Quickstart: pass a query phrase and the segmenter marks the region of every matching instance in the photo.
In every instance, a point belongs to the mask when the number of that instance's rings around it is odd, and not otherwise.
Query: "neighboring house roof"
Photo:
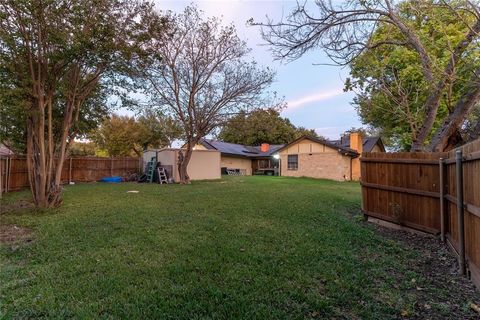
[[[331,141],[322,139],[315,138],[310,136],[303,136],[285,145],[276,151],[280,151],[303,140],[307,139],[314,142],[324,145],[337,150],[338,152],[349,156],[354,158],[359,156],[359,153],[354,150],[344,146],[336,144]]]
[[[204,147],[210,150],[219,150],[222,154],[249,158],[268,157],[281,150],[302,140],[307,139],[312,141],[329,147],[335,149],[339,152],[352,157],[357,157],[360,155],[357,151],[350,148],[350,137],[347,136],[340,140],[326,140],[308,136],[303,136],[285,145],[270,145],[268,152],[263,152],[260,150],[261,146],[248,146],[239,144],[229,143],[221,141],[209,139],[202,139],[200,142]],[[383,143],[380,137],[363,137],[363,152],[370,152],[377,143],[384,152],[385,150]]]
[[[11,150],[3,144],[0,143],[0,156],[5,156],[12,155],[14,154],[12,150]]]
[[[385,153],[385,148],[382,141],[380,137],[363,137],[363,152],[371,152],[374,147],[378,144],[383,153],[384,151]],[[348,135],[339,140],[332,140],[331,142],[336,145],[349,148],[350,144],[350,136]]]
[[[251,158],[264,157],[268,157],[272,155],[280,149],[284,145],[270,145],[268,152],[262,152],[259,146],[247,146],[239,144],[228,143],[220,141],[209,139],[203,139],[199,142],[206,148],[212,150],[217,150],[224,154],[245,157]]]

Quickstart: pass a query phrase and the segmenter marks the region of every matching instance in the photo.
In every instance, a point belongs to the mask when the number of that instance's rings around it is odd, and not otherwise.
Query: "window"
[[[297,170],[298,168],[298,155],[288,155],[288,170]]]
[[[258,159],[258,168],[261,169],[266,168],[270,168],[270,165],[269,160],[260,159],[259,161]]]

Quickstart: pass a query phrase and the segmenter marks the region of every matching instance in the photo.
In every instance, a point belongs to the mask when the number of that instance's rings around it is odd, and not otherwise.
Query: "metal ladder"
[[[168,181],[165,168],[161,167],[159,167],[158,169],[157,167],[159,179],[159,183],[161,184],[165,183],[168,184]]]
[[[152,183],[154,178],[154,172],[157,164],[156,157],[152,157],[151,159],[152,160],[147,163],[146,174],[146,178],[147,182]]]

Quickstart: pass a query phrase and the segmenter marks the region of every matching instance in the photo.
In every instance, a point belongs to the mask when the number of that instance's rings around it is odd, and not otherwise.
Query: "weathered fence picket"
[[[442,241],[447,241],[457,254],[461,273],[467,271],[473,281],[480,287],[480,139],[448,153],[364,153],[361,160],[362,210],[365,215],[388,221],[400,225],[435,234],[440,234]]]
[[[98,181],[103,177],[115,175],[122,176],[126,176],[134,173],[138,173],[141,171],[139,158],[127,157],[114,157],[110,158],[88,157],[74,157],[65,159],[62,174],[62,183],[79,182],[85,182]],[[25,156],[9,156],[0,158],[0,194],[12,191],[16,191],[29,186],[28,170]]]

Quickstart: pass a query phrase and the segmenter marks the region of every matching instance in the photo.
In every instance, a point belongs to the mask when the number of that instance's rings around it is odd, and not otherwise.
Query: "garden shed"
[[[194,150],[187,169],[188,174],[191,180],[203,180],[220,179],[221,177],[220,162],[220,152],[215,150]],[[181,149],[173,148],[165,148],[161,149],[154,149],[146,150],[143,155],[143,167],[144,169],[147,163],[152,157],[156,157],[157,161],[166,169],[168,176],[172,178],[175,182],[179,182],[178,163],[178,154]]]

